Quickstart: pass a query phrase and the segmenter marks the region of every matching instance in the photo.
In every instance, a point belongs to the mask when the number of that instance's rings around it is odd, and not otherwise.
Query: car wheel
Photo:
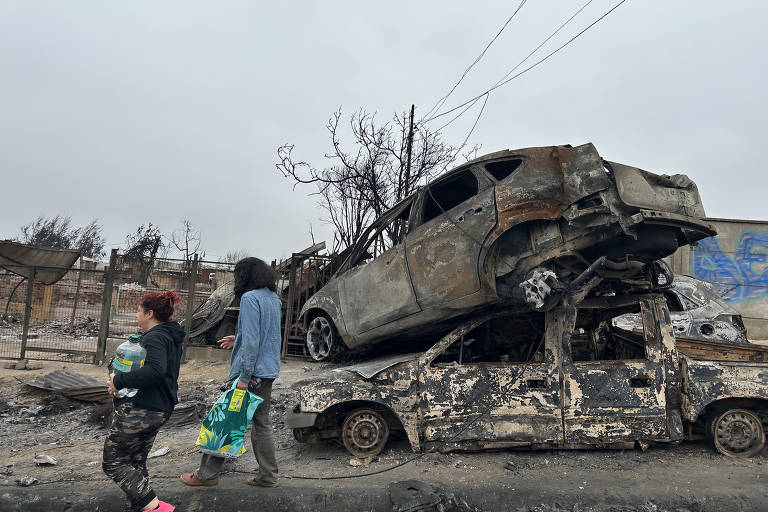
[[[306,341],[306,347],[308,352],[312,359],[319,362],[328,361],[337,350],[340,343],[338,334],[335,327],[330,319],[323,315],[314,318],[310,323],[307,330]]]
[[[389,436],[389,427],[387,422],[379,412],[363,408],[354,411],[348,415],[343,424],[341,436],[344,445],[350,454],[359,458],[375,456],[380,453],[386,444]]]
[[[720,412],[714,417],[709,430],[711,434],[715,448],[721,453],[728,456],[744,458],[751,457],[763,449],[765,445],[765,436],[760,418],[754,413],[748,410],[740,409],[729,409]]]

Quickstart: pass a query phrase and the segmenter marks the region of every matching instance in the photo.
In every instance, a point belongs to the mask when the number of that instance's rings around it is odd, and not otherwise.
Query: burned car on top
[[[326,360],[342,349],[363,349],[387,340],[420,337],[451,329],[458,322],[485,309],[524,305],[541,312],[556,303],[560,294],[586,275],[602,279],[637,280],[665,285],[672,281],[655,261],[674,252],[679,247],[716,234],[712,226],[702,220],[705,215],[696,185],[684,175],[662,176],[603,159],[591,143],[576,147],[556,146],[501,151],[472,160],[436,179],[382,215],[363,232],[332,279],[305,303],[300,313],[307,327],[306,348],[314,360]]]
[[[570,296],[546,312],[490,312],[465,322],[423,352],[394,355],[335,370],[337,377],[297,382],[298,402],[284,423],[300,442],[313,443],[323,439],[339,440],[354,457],[372,457],[381,451],[392,436],[405,439],[414,451],[442,451],[508,448],[524,449],[647,448],[650,443],[674,443],[689,439],[709,439],[718,451],[729,456],[750,457],[765,447],[764,427],[768,421],[768,347],[754,345],[734,346],[724,353],[714,343],[689,341],[685,347],[677,346],[666,300],[661,294],[601,294],[595,287],[589,296],[575,300]],[[625,314],[638,314],[641,330],[623,328],[614,321]]]

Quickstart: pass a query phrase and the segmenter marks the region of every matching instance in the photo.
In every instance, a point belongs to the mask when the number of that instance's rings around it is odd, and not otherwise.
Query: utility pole
[[[410,178],[411,170],[412,142],[413,142],[414,115],[415,105],[412,104],[410,115],[409,132],[407,144],[407,160],[406,173],[404,182],[404,186],[408,186]]]

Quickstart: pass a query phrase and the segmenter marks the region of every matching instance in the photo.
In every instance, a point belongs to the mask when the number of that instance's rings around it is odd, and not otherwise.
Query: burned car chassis
[[[704,212],[695,184],[683,175],[661,176],[633,167],[603,160],[591,143],[576,147],[557,146],[497,152],[471,161],[422,188],[376,220],[361,236],[334,277],[304,305],[301,314],[307,325],[307,350],[315,360],[327,360],[341,347],[358,350],[396,338],[408,338],[443,329],[447,323],[497,306],[545,309],[559,300],[558,293],[591,267],[603,278],[649,280],[658,269],[649,265],[680,247],[716,233],[703,219]],[[542,282],[554,293],[541,295]]]
[[[285,421],[300,441],[311,442],[324,438],[339,438],[354,456],[372,456],[382,449],[391,433],[404,435],[414,451],[501,448],[627,448],[640,444],[676,442],[699,435],[709,437],[720,452],[734,456],[751,456],[765,445],[763,427],[768,415],[768,349],[750,346],[750,355],[743,361],[696,360],[677,351],[665,298],[657,293],[640,295],[591,297],[580,301],[568,301],[545,313],[518,312],[492,313],[463,324],[423,353],[392,356],[342,370],[333,381],[300,383],[298,405]],[[642,334],[616,327],[611,320],[627,313],[639,314],[643,323]]]

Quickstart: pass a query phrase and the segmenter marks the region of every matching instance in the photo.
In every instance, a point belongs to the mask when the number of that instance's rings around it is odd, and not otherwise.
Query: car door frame
[[[658,310],[652,297],[636,299],[640,304],[646,355],[644,359],[584,361],[573,361],[570,342],[576,323],[577,308],[572,305],[556,308],[547,313],[547,325],[559,325],[562,359],[562,402],[565,445],[569,447],[614,447],[618,445],[631,446],[636,441],[666,440],[670,438],[667,414],[665,349],[659,327]],[[586,301],[578,307],[602,307],[599,302],[593,306]]]
[[[439,445],[474,449],[512,447],[556,447],[562,445],[563,433],[559,373],[559,367],[553,340],[544,335],[544,362],[486,363],[466,363],[461,365],[440,367],[431,365],[435,358],[473,329],[492,319],[509,313],[495,312],[480,316],[454,330],[433,346],[419,360],[419,432],[422,446]]]
[[[376,237],[408,208],[412,209],[415,197],[410,196],[381,216],[366,229],[338,273],[339,304],[347,331],[355,336],[420,311],[411,280],[405,256],[405,240],[407,233],[403,233],[403,239],[398,243],[359,267],[355,265]],[[388,287],[387,293],[372,293],[382,287]],[[381,304],[388,299],[391,304]]]
[[[442,305],[478,292],[482,287],[480,257],[486,239],[496,226],[497,220],[495,197],[495,183],[480,166],[474,165],[467,168],[461,168],[421,189],[412,210],[411,220],[405,241],[407,262],[417,302],[422,310]],[[427,221],[423,221],[427,199],[432,188],[447,180],[454,179],[462,172],[470,172],[477,181],[478,189],[475,195]],[[482,225],[482,232],[476,233],[470,223]],[[457,258],[464,250],[467,254],[464,260]],[[452,294],[451,287],[456,291]]]

